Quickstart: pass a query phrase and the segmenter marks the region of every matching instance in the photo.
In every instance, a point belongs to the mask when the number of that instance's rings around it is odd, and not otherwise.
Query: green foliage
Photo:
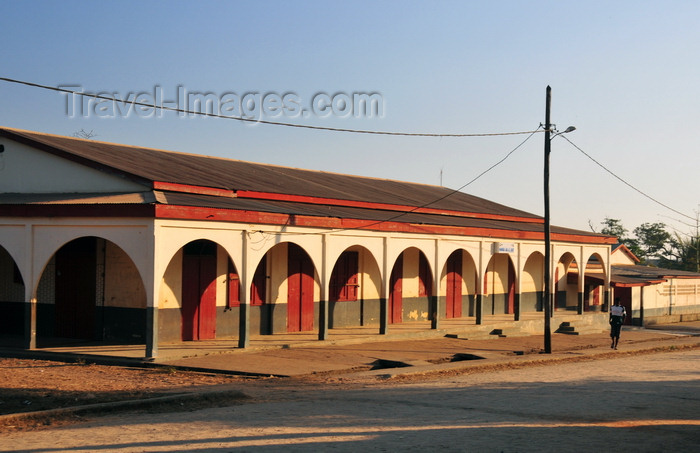
[[[657,261],[663,258],[668,247],[671,236],[665,229],[666,225],[663,223],[644,223],[633,230],[636,237],[636,242],[637,250],[633,252],[645,263],[655,259]]]
[[[639,248],[636,240],[632,238],[627,237],[627,230],[619,219],[614,219],[607,217],[600,223],[604,226],[599,233],[617,237],[619,242],[629,248],[635,255],[639,256],[638,253]]]
[[[700,237],[684,237],[677,233],[669,240],[669,244],[666,250],[666,255],[660,260],[660,266],[671,269],[684,270],[694,272],[700,272]]]
[[[604,234],[616,237],[621,240],[626,237],[627,229],[625,229],[619,219],[614,219],[606,217],[601,223],[603,227],[599,233]]]
[[[619,219],[605,218],[601,223],[602,227],[600,233],[617,237],[619,242],[628,247],[640,260],[643,265],[657,265],[665,268],[700,272],[700,254],[699,250],[700,244],[700,238],[697,233],[691,236],[683,236],[678,233],[671,235],[666,229],[666,225],[660,222],[652,223],[643,223],[633,230],[634,237],[627,237],[627,230]]]

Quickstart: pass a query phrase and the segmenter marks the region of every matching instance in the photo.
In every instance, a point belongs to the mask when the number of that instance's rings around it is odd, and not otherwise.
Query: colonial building
[[[114,144],[0,127],[0,319],[3,337],[23,338],[24,348],[39,348],[47,340],[77,339],[144,344],[146,357],[156,357],[159,343],[227,338],[246,348],[252,336],[314,331],[322,341],[332,337],[334,329],[375,325],[377,335],[388,333],[395,324],[416,322],[435,330],[446,318],[479,324],[489,317],[506,315],[516,321],[527,314],[543,311],[543,219],[535,215],[442,187],[284,167]],[[609,298],[611,237],[552,226],[552,287],[558,292],[554,309],[580,315],[604,311]],[[597,279],[586,279],[586,270],[595,268]]]

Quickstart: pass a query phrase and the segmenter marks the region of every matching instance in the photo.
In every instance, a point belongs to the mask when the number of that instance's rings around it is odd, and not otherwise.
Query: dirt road
[[[348,451],[494,451],[498,452],[559,451],[628,451],[633,452],[694,451],[700,441],[700,349],[614,358],[445,377],[419,382],[389,381],[371,384],[286,384],[245,389],[253,398],[244,404],[189,412],[128,414],[101,418],[85,424],[34,432],[17,432],[0,437],[0,451],[50,452],[77,451],[164,452],[169,451],[225,452],[232,451]]]

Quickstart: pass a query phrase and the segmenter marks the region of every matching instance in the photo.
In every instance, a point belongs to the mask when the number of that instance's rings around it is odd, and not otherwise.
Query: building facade
[[[613,249],[611,256],[611,284],[615,298],[619,298],[628,313],[626,324],[644,326],[660,323],[670,323],[686,321],[696,321],[700,319],[700,273],[638,265],[640,260],[624,245],[619,245]]]
[[[314,331],[322,341],[331,338],[335,329],[375,325],[377,334],[386,334],[395,324],[417,322],[435,330],[446,319],[481,323],[490,316],[510,315],[516,321],[525,314],[543,311],[544,263],[543,218],[442,187],[305,170],[84,140],[0,127],[0,314],[4,336],[21,338],[25,348],[41,347],[45,342],[66,339],[145,344],[145,357],[156,357],[159,343],[227,338],[246,348],[252,336]],[[605,311],[609,301],[610,245],[616,238],[552,226],[552,287],[556,293],[554,309],[582,315]]]

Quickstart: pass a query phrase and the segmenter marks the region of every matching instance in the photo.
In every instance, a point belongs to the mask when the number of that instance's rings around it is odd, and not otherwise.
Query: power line
[[[328,127],[299,124],[263,120],[234,116],[228,116],[214,113],[202,112],[160,105],[133,101],[128,102],[133,105],[193,115],[226,119],[259,124],[328,131],[363,134],[416,137],[464,138],[469,137],[487,137],[532,134],[538,131],[524,131],[493,133],[420,133],[364,130]],[[123,103],[127,103],[127,101],[117,98],[91,93],[80,92],[62,88],[49,86],[10,78],[0,77],[1,81],[73,95]]]
[[[560,135],[575,148],[592,161],[615,178],[640,194],[645,197],[657,204],[673,212],[684,217],[692,220],[696,220],[696,219],[666,205],[629,183],[599,162],[571,141],[567,136]]]
[[[365,225],[352,228],[341,228],[328,231],[325,233],[338,233],[338,232],[354,230],[361,228],[365,229],[378,225],[396,220],[419,209],[421,209],[432,205],[453,195],[473,183],[505,161],[517,150],[521,147],[536,133],[542,125],[536,130],[531,132],[529,136],[527,137],[514,148],[507,153],[504,157],[471,180],[457,189],[454,189],[445,195],[429,202],[406,211],[401,212],[393,216],[383,220],[371,222]],[[296,235],[306,235],[304,234],[314,235],[318,233],[311,233],[297,232]],[[257,232],[265,234],[262,230]],[[263,239],[266,241],[269,239]]]
[[[542,125],[535,130],[529,131],[504,132],[498,133],[461,133],[457,134],[441,133],[420,133],[385,131],[379,131],[339,128],[288,123],[217,114],[184,109],[140,102],[134,100],[129,103],[134,105],[180,113],[270,125],[326,131],[365,134],[397,136],[455,138],[504,136],[529,134],[527,138],[508,153],[503,158],[468,182],[459,188],[437,199],[385,220],[369,224],[365,228],[394,220],[405,215],[438,202],[465,188],[499,165],[507,159],[536,133],[540,131]],[[128,102],[121,99],[92,93],[87,93],[25,81],[3,77],[0,77],[0,81],[85,97],[123,103]],[[599,162],[575,144],[568,138],[562,135],[563,138],[579,151],[611,175],[621,182],[655,203],[679,215],[692,220],[696,219],[670,207],[642,191],[626,181]]]

